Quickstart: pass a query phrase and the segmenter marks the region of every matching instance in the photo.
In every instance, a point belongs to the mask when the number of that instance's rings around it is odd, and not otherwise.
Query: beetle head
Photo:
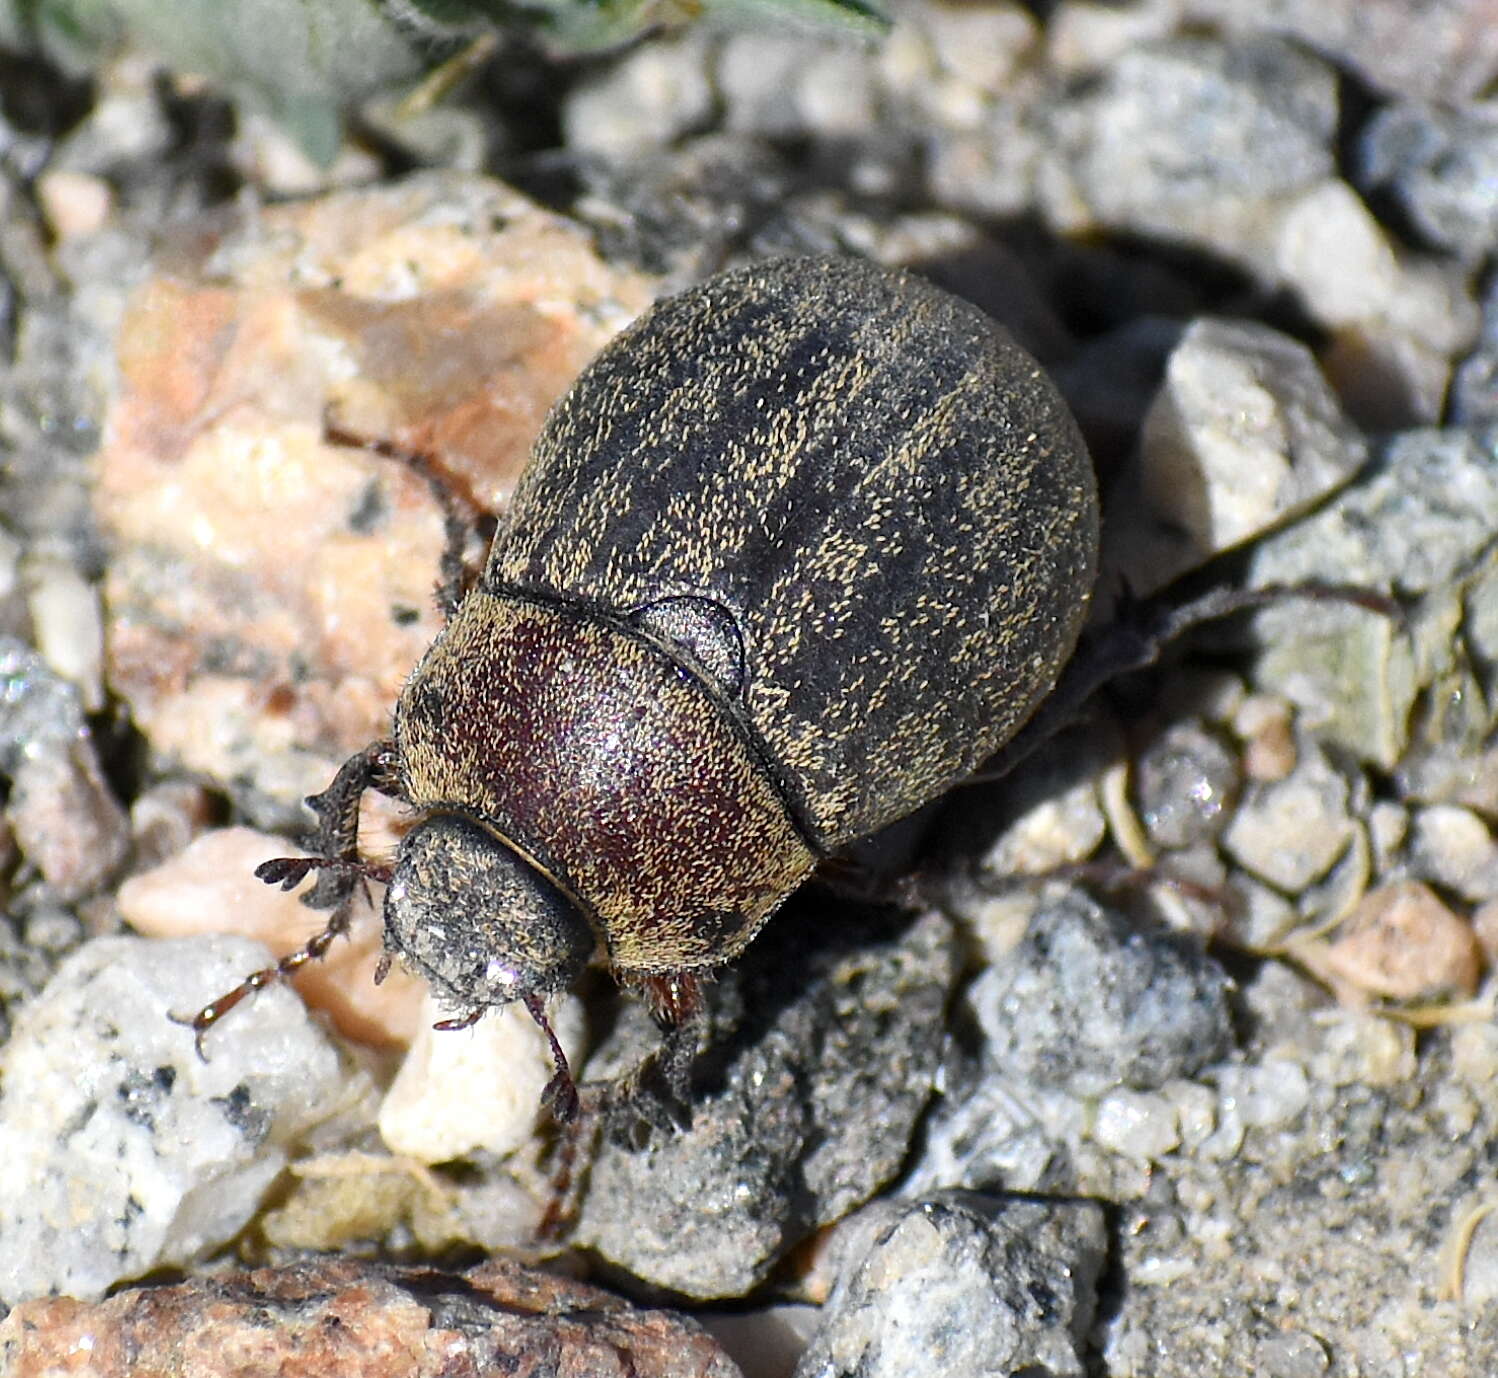
[[[538,870],[479,824],[455,814],[437,814],[420,823],[402,842],[384,905],[386,948],[405,959],[446,1002],[470,1011],[566,989],[581,975],[595,948],[594,932],[574,904]]]

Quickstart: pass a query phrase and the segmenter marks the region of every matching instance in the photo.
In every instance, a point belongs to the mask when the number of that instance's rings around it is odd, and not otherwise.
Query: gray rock
[[[1475,264],[1492,252],[1498,233],[1498,102],[1457,107],[1404,104],[1392,106],[1375,117],[1360,139],[1357,181],[1362,189],[1392,198],[1424,240]]]
[[[563,128],[567,144],[579,153],[607,158],[638,158],[644,149],[666,146],[710,122],[714,97],[707,66],[709,56],[701,34],[687,34],[636,47],[614,63],[592,67],[570,92],[562,109]]]
[[[1014,1089],[1003,1075],[969,1060],[950,1059],[944,1070],[942,1093],[923,1122],[918,1155],[897,1189],[902,1199],[916,1199],[935,1191],[956,1188],[986,1191],[1063,1192],[1074,1174],[1068,1132],[1075,1128],[1074,1105],[1037,1104],[1031,1088]]]
[[[1199,240],[1222,202],[1263,201],[1309,187],[1331,175],[1338,106],[1335,72],[1315,56],[1277,39],[1257,36],[1230,43],[1204,38],[1178,38],[1127,50],[1081,93],[1054,108],[1052,134],[1064,151],[1074,193],[1103,224]]]
[[[1044,875],[1059,867],[1084,862],[1098,848],[1107,831],[1096,782],[1120,749],[1115,735],[1090,725],[1064,732],[987,789],[964,790],[962,814],[947,823],[951,834],[960,847],[971,837],[983,872],[999,881],[1018,875]]]
[[[1475,427],[1498,423],[1498,275],[1490,280],[1483,302],[1481,330],[1475,347],[1459,366],[1453,379],[1449,403],[1451,420],[1455,424]]]
[[[1221,839],[1231,858],[1258,878],[1293,896],[1327,875],[1347,848],[1352,834],[1349,779],[1333,767],[1318,749],[1303,749],[1294,771],[1284,780],[1250,784]]]
[[[1113,488],[1108,564],[1121,573],[1135,592],[1145,596],[1216,554],[1250,540],[1313,506],[1348,480],[1366,461],[1366,444],[1347,419],[1307,348],[1268,327],[1247,322],[1206,319],[1193,322],[1169,357],[1163,383],[1145,417],[1135,456]]]
[[[716,94],[722,106],[722,118],[728,129],[773,138],[819,135],[835,137],[866,136],[875,121],[874,51],[844,42],[817,42],[804,33],[768,30],[733,33],[723,42],[716,66]]]
[[[1140,815],[1152,840],[1162,848],[1183,848],[1215,837],[1225,823],[1242,783],[1238,758],[1221,739],[1195,721],[1178,722],[1150,742],[1135,764],[1135,792]]]
[[[738,135],[716,134],[689,141],[669,152],[643,151],[624,162],[584,157],[579,170],[586,192],[577,212],[593,229],[602,253],[612,260],[633,261],[685,285],[723,266],[748,230],[774,217],[790,193],[793,172],[765,143]]]
[[[1072,890],[1041,905],[1017,947],[978,977],[964,997],[988,1042],[984,1055],[989,1067],[1009,1078],[1067,1091],[1074,1096],[1097,1096],[1118,1085],[1150,1091],[1224,1056],[1233,1042],[1227,996],[1229,981],[1217,964],[1190,944],[1166,933],[1147,931]]]
[[[13,1023],[23,1004],[43,988],[61,961],[84,940],[84,926],[72,912],[53,903],[43,902],[24,912],[13,912],[0,919],[0,1041],[8,1039]]]
[[[11,779],[4,813],[20,848],[58,897],[71,901],[91,893],[121,865],[129,846],[129,820],[104,781],[75,688],[49,669],[35,652],[11,638],[0,638],[0,772]]]
[[[795,1378],[906,1378],[938,1372],[972,1378],[1021,1374],[1084,1375],[1086,1339],[1097,1306],[1096,1285],[1106,1257],[1102,1210],[1093,1202],[1031,1201],[948,1191],[917,1202],[879,1203],[848,1223],[842,1266],[822,1324],[795,1371]]]
[[[1337,174],[1334,153],[1338,115],[1337,82],[1332,67],[1294,45],[1256,33],[1233,38],[1174,38],[1126,50],[1087,81],[1007,113],[1010,129],[987,134],[1005,140],[1006,153],[988,158],[959,157],[963,138],[933,165],[942,178],[938,193],[948,196],[964,167],[979,182],[1000,182],[1000,193],[959,198],[953,203],[1018,217],[1038,210],[1055,231],[1074,236],[1103,229],[1190,247],[1247,273],[1264,289],[1287,293],[1310,319],[1334,336],[1327,369],[1356,419],[1385,429],[1434,421],[1440,414],[1454,359],[1470,347],[1478,319],[1466,275],[1445,264],[1404,258],[1363,201]],[[1013,203],[1003,210],[989,204],[1004,196]]]
[[[1424,730],[1479,746],[1486,734],[1486,710],[1472,680],[1484,669],[1471,661],[1458,630],[1466,623],[1488,625],[1474,599],[1489,601],[1498,617],[1498,581],[1481,579],[1480,558],[1498,529],[1498,430],[1409,431],[1392,439],[1360,479],[1314,515],[1258,542],[1251,557],[1250,578],[1253,584],[1331,582],[1421,597],[1406,630],[1387,617],[1349,605],[1288,600],[1257,615],[1255,628],[1264,648],[1253,671],[1258,684],[1290,699],[1322,740],[1387,769],[1404,754],[1418,696],[1446,683],[1450,690],[1440,698],[1474,717],[1461,732],[1448,714],[1437,714]]]
[[[1472,810],[1453,805],[1434,805],[1415,812],[1409,843],[1409,868],[1412,874],[1435,883],[1470,901],[1481,902],[1498,897],[1498,848],[1486,823]]]
[[[267,960],[264,947],[242,939],[159,941],[115,936],[91,941],[65,962],[42,993],[23,1010],[3,1054],[0,1115],[0,1298],[6,1305],[49,1293],[95,1299],[117,1282],[197,1260],[242,1230],[296,1145],[342,1110],[357,1106],[368,1079],[354,1073],[292,992],[280,986],[267,990],[211,1035],[208,1062],[196,1055],[191,1031],[170,1018],[191,1013]]]
[[[1186,0],[1180,12],[1184,19],[1221,25],[1230,31],[1270,31],[1282,33],[1333,57],[1375,88],[1434,100],[1453,101],[1484,90],[1498,73],[1498,26],[1494,25],[1490,0],[1425,0],[1413,11],[1408,0],[1258,0],[1250,6],[1239,0]]]
[[[896,1174],[936,1078],[944,1035],[943,1013],[955,978],[955,944],[950,921],[931,913],[883,940],[858,936],[855,916],[838,940],[823,899],[808,895],[791,904],[713,991],[715,1035],[698,1068],[691,1129],[681,1133],[655,1132],[641,1148],[607,1139],[594,1163],[574,1240],[654,1286],[699,1299],[740,1296],[762,1281],[784,1253],[812,1230],[857,1207]],[[587,1067],[589,1077],[618,1074],[658,1039],[633,1006],[613,1039]]]
[[[1106,461],[1127,456],[1133,449],[1143,419],[1158,392],[1168,359],[1179,343],[1184,329],[1180,321],[1148,314],[1120,326],[1090,342],[1051,371],[1087,438],[1089,448],[1102,467]]]

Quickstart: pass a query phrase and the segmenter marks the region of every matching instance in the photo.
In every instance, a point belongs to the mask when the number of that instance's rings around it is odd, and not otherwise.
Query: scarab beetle
[[[738,956],[777,907],[826,858],[933,799],[1004,744],[1051,687],[1074,645],[1092,587],[1099,531],[1094,476],[1075,422],[1040,366],[979,310],[914,276],[854,260],[793,258],[732,270],[656,305],[600,353],[551,412],[482,573],[408,679],[395,709],[392,736],[351,759],[313,806],[322,817],[321,860],[268,862],[263,878],[293,884],[314,867],[387,879],[385,948],[422,974],[467,1023],[492,1006],[522,999],[545,1028],[542,998],[573,983],[600,948],[619,982],[643,991],[665,1023],[688,1021],[699,1004],[698,978]],[[390,868],[357,860],[357,799],[370,786],[405,800],[416,818]],[[555,1109],[567,1113],[573,1090],[556,1041]]]

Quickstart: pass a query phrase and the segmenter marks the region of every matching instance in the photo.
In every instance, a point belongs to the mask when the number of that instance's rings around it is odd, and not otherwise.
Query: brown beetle
[[[700,976],[736,958],[777,907],[824,859],[935,798],[1008,740],[1054,683],[1074,644],[1092,590],[1098,535],[1097,499],[1086,448],[1059,394],[1036,362],[980,311],[913,276],[852,259],[779,259],[726,273],[655,306],[592,362],[551,414],[483,571],[404,686],[390,738],[353,757],[312,805],[321,817],[320,860],[268,862],[259,875],[291,886],[317,866],[333,872],[325,898],[365,875],[388,881],[385,943],[470,1022],[492,1006],[520,999],[546,1028],[542,998],[574,982],[600,946],[619,982],[642,991],[665,1025],[690,1025],[701,1006]],[[357,801],[369,786],[406,801],[417,817],[391,868],[358,859]],[[573,1084],[553,1038],[558,1067],[547,1096],[564,1119],[576,1108]],[[257,977],[198,1016],[199,1032],[257,984]],[[282,969],[321,954],[340,925],[280,964]]]

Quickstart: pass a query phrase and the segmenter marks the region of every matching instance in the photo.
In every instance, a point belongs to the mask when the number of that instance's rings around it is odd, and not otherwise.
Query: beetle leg
[[[558,1123],[566,1127],[578,1118],[580,1106],[579,1091],[571,1073],[566,1055],[545,1012],[540,995],[528,994],[523,997],[525,1007],[548,1041],[556,1072],[541,1093],[541,1104],[548,1106]]]
[[[238,986],[209,1003],[192,1016],[171,1016],[175,1021],[193,1028],[198,1055],[204,1058],[203,1039],[208,1031],[246,998],[276,981],[288,979],[309,962],[323,958],[334,940],[349,931],[353,888],[363,881],[389,882],[392,868],[363,860],[357,852],[358,803],[368,787],[399,797],[400,787],[394,743],[380,740],[345,762],[326,791],[306,801],[320,819],[316,840],[318,856],[270,859],[256,868],[256,877],[289,891],[315,871],[319,880],[303,901],[312,907],[333,910],[323,928],[273,965],[251,973]]]
[[[675,1100],[690,1113],[691,1069],[700,1049],[706,1022],[706,1004],[701,977],[696,972],[678,972],[645,979],[643,992],[652,1016],[663,1029],[663,1044],[657,1059],[657,1066],[668,1090]]]
[[[386,879],[361,870],[358,848],[359,803],[365,791],[372,788],[393,798],[403,797],[394,742],[381,739],[346,761],[326,790],[305,800],[319,820],[313,849],[330,864],[319,868],[318,884],[303,900],[312,908],[334,908],[347,899],[361,873],[371,879]],[[269,883],[283,883],[267,872],[268,862],[255,873]],[[301,859],[284,859],[278,864],[295,866]]]
[[[1167,594],[1140,601],[1125,593],[1119,600],[1115,620],[1086,638],[1079,645],[1055,687],[1021,729],[963,785],[1000,780],[1057,733],[1075,721],[1092,695],[1115,677],[1153,665],[1172,642],[1197,627],[1292,598],[1351,604],[1396,620],[1402,612],[1393,598],[1353,585],[1309,583],[1267,585],[1252,589],[1210,588],[1206,593],[1184,599]]]
[[[425,479],[442,513],[444,525],[444,549],[440,563],[440,577],[436,587],[436,600],[445,620],[449,619],[480,576],[489,542],[489,516],[465,494],[458,490],[441,472],[430,456],[402,448],[387,440],[365,437],[347,430],[331,419],[324,419],[324,438],[328,443],[360,449],[404,463]]]
[[[276,982],[289,979],[308,962],[322,959],[335,939],[348,933],[351,921],[352,906],[346,903],[334,910],[324,927],[308,939],[301,947],[283,956],[274,964],[251,973],[233,989],[218,997],[191,1016],[167,1015],[172,1021],[189,1027],[194,1031],[195,1048],[200,1059],[207,1061],[203,1040],[208,1031],[247,997]]]
[[[640,1128],[664,1131],[691,1127],[691,1073],[706,1031],[707,1011],[702,978],[692,971],[631,978],[629,984],[638,991],[663,1034],[661,1045],[610,1087],[604,1107],[613,1123],[612,1132],[628,1132]]]

